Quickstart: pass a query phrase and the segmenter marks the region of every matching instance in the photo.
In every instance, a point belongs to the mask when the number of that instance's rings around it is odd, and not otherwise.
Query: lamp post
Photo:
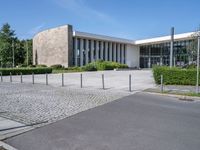
[[[200,25],[198,29],[196,32],[195,31],[193,35],[192,33],[192,37],[194,40],[194,42],[197,38],[197,59],[196,64],[197,62],[196,71],[196,92],[198,95],[199,91],[199,67],[200,63],[199,65],[200,59],[199,61],[200,57],[199,54],[200,56]]]
[[[12,66],[14,69],[15,65],[15,56],[14,45],[14,41],[12,41]]]
[[[197,51],[197,72],[196,85],[196,92],[198,95],[199,91],[199,60],[200,46],[200,36],[198,32],[198,36],[197,34],[198,38],[198,42]]]

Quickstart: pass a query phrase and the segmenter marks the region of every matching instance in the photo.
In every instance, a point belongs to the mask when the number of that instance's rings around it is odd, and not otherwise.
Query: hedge
[[[161,80],[161,75],[163,75],[163,83],[166,85],[195,85],[196,83],[196,69],[185,69],[174,67],[172,68],[164,66],[164,67],[159,66],[155,66],[154,68],[153,66],[153,73],[154,79],[156,83],[156,84],[160,84]]]
[[[83,67],[83,70],[88,71],[104,70],[112,70],[116,68],[127,68],[129,67],[125,64],[121,64],[116,62],[106,61],[101,60],[94,62],[90,63]]]
[[[10,75],[10,73],[13,75],[17,75],[21,73],[25,75],[32,74],[32,73],[37,74],[38,74],[52,73],[52,68],[0,68],[0,73],[2,73],[2,75]]]

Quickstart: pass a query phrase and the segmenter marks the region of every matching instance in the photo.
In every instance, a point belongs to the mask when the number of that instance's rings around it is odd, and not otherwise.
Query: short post
[[[32,84],[36,83],[34,81],[34,73],[32,73]]]
[[[10,82],[12,82],[12,73],[10,71]]]
[[[161,75],[161,89],[160,89],[163,94],[163,75]]]
[[[64,87],[64,73],[62,73],[62,87]]]
[[[21,80],[20,78],[22,84],[23,82],[23,76],[21,72],[20,75]]]
[[[104,76],[104,74],[102,74],[102,85],[103,89],[105,89]]]
[[[48,74],[46,72],[46,85],[48,85]]]
[[[3,76],[1,71],[1,82],[3,82]]]
[[[129,78],[129,91],[131,92],[132,91],[131,84],[131,78],[132,78],[130,73]]]
[[[80,84],[81,88],[83,88],[83,84],[82,80],[83,80],[82,74],[80,74]]]

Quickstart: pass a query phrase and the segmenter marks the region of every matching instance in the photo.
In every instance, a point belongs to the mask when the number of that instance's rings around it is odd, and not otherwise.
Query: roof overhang
[[[150,38],[151,39],[137,40],[135,41],[134,44],[139,45],[153,44],[157,44],[165,42],[170,42],[171,40],[171,36],[162,36],[164,37]],[[190,32],[188,33],[178,34],[174,35],[174,41],[182,40],[186,40],[194,38],[191,36],[195,33],[194,32]]]
[[[79,37],[81,38],[92,39],[106,41],[119,43],[128,44],[134,44],[134,42],[135,41],[131,40],[120,38],[113,37],[101,35],[93,34],[84,32],[74,31],[73,34],[74,37]]]

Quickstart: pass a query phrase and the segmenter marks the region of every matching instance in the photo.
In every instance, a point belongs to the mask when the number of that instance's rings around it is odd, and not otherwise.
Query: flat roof
[[[78,37],[83,37],[88,39],[92,39],[101,40],[115,42],[127,44],[134,44],[134,42],[135,41],[126,39],[113,37],[102,35],[100,35],[89,33],[77,31],[74,31],[73,34],[73,36]]]
[[[162,36],[164,37],[149,38],[150,39],[137,40],[133,43],[136,45],[139,45],[152,44],[167,42],[170,42],[171,40],[171,36]],[[194,32],[190,32],[186,33],[180,34],[175,34],[174,36],[174,40],[176,41],[181,40],[185,40],[192,39],[192,34],[193,36]]]

